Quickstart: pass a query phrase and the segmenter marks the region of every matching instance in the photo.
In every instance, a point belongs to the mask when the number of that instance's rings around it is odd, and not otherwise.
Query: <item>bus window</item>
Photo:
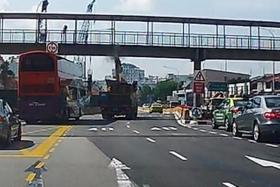
[[[24,57],[23,56],[23,60],[19,63],[21,63],[20,68],[21,66],[20,71],[25,72],[51,72],[55,70],[53,59],[50,56],[42,54],[32,54]]]

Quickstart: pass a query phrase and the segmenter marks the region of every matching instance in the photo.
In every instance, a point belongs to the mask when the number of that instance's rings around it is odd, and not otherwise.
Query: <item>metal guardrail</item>
[[[239,35],[227,35],[205,34],[192,34],[156,32],[150,32],[118,31],[112,31],[108,30],[102,31],[97,30],[89,32],[87,44],[96,44],[130,45],[168,47],[179,47],[202,48],[214,48],[237,49],[251,49],[274,50],[280,50],[280,37],[255,36]],[[38,39],[38,33],[34,30],[15,30],[5,29],[0,31],[0,43],[37,43]],[[58,30],[49,30],[47,33],[46,42],[53,41],[60,43],[71,44],[78,44],[77,40],[79,31],[70,30],[65,34]]]

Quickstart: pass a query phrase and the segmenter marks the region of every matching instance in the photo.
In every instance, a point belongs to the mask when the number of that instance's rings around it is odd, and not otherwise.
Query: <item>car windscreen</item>
[[[20,71],[25,72],[50,72],[54,71],[54,63],[52,59],[52,58],[47,55],[43,54],[31,54],[26,56],[25,56],[21,62],[19,63],[21,63],[20,67]]]
[[[248,100],[234,100],[234,105],[235,107],[239,107],[246,106],[248,102]]]
[[[275,108],[280,107],[280,97],[267,97],[269,98],[265,98],[266,106],[269,108]]]

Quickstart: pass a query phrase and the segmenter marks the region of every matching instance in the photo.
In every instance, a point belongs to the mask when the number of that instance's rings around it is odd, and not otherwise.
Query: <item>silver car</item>
[[[241,136],[243,133],[252,134],[255,141],[261,141],[266,138],[275,137],[280,137],[280,96],[270,95],[266,95],[264,96],[257,96],[251,99],[246,106],[242,108],[242,113],[238,116],[236,116],[233,122],[233,136]]]

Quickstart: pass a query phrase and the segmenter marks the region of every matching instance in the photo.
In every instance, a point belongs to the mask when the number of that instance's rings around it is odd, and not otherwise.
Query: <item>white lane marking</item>
[[[101,128],[102,131],[106,131],[106,128]]]
[[[136,130],[133,130],[134,133],[139,134],[140,134],[140,132]]]
[[[217,132],[211,131],[208,133],[213,134],[219,134]]]
[[[273,144],[264,144],[267,146],[275,148],[278,148],[280,146]]]
[[[205,134],[206,130],[202,129],[201,129],[200,132],[204,132]]]
[[[109,128],[108,127],[109,131],[113,131],[115,129],[113,128]]]
[[[253,143],[258,143],[254,140],[248,140],[248,142]]]
[[[244,138],[238,137],[233,137],[233,139],[242,140]]]
[[[131,123],[129,122],[125,123],[128,125]]]
[[[122,187],[133,186],[133,184],[130,180],[129,177],[121,170],[127,170],[131,169],[120,161],[114,158],[113,158],[110,164],[109,163],[109,168],[111,168],[115,169],[117,178],[118,187]]]
[[[174,151],[169,151],[169,153],[178,158],[184,161],[188,160],[187,159],[187,158]]]
[[[91,131],[97,131],[99,129],[95,128],[91,128],[87,130]]]
[[[175,127],[170,127],[171,130],[176,131],[178,129]]]
[[[249,156],[245,155],[246,158],[256,163],[257,164],[258,164],[264,167],[273,167],[279,169],[280,169],[280,163],[275,162],[262,159]]]
[[[166,127],[162,127],[163,130],[170,131],[170,128]]]
[[[130,128],[130,125],[126,125],[127,128]]]
[[[150,129],[153,131],[160,131],[161,129],[157,127],[154,127]]]
[[[155,140],[150,138],[146,138],[146,140],[152,143],[153,143],[157,142]]]
[[[222,183],[224,186],[231,187],[236,187],[236,186],[228,182],[224,182]]]
[[[218,134],[225,137],[228,137],[230,135],[224,134]]]
[[[192,129],[197,131],[198,129],[199,128],[194,128]]]

